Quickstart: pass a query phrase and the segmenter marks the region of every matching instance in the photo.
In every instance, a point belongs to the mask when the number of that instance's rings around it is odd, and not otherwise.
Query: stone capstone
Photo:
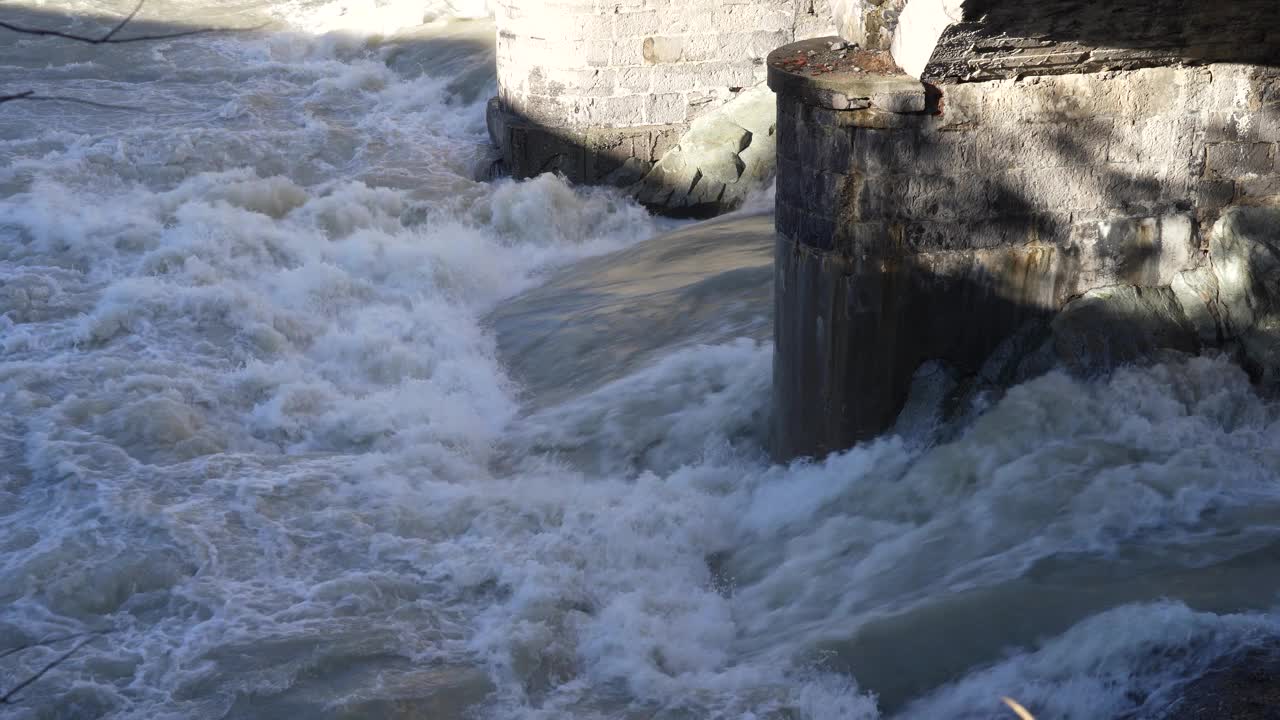
[[[919,81],[905,74],[895,65],[887,52],[860,50],[849,51],[830,49],[837,38],[826,37],[794,43],[772,52],[768,59],[768,84],[777,93],[795,97],[815,106],[839,110],[873,109],[898,114],[923,112],[926,108],[926,89]]]

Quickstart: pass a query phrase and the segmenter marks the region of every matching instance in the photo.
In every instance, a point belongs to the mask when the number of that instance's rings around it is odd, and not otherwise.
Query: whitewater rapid
[[[1183,684],[1219,659],[1275,639],[1280,557],[1280,409],[1227,360],[1205,356],[1085,381],[1055,372],[978,403],[965,426],[945,425],[927,391],[895,433],[819,462],[773,465],[766,454],[770,378],[768,217],[749,213],[698,227],[657,220],[613,190],[573,188],[556,177],[478,182],[491,162],[482,105],[493,92],[493,33],[484,3],[335,0],[201,4],[149,2],[139,28],[265,28],[106,48],[0,36],[0,92],[15,87],[121,107],[40,101],[0,104],[0,651],[75,633],[109,630],[14,698],[0,715],[17,718],[743,719],[1006,718],[999,696],[1013,695],[1043,718],[1159,718]],[[132,2],[34,2],[0,5],[25,23],[92,31],[128,10]],[[67,641],[0,656],[0,694],[69,649]]]

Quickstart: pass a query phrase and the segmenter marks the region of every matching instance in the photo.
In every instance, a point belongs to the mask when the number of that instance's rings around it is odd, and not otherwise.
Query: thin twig
[[[18,33],[37,36],[55,37],[94,45],[103,44],[120,44],[144,41],[169,39],[216,32],[224,32],[256,29],[262,25],[254,28],[228,29],[209,28],[195,29],[171,33],[137,36],[126,38],[114,38],[109,35],[99,38],[87,37],[61,31],[20,26],[0,20],[0,27]],[[111,33],[117,32],[114,28]]]
[[[71,634],[42,640],[11,648],[0,653],[0,659],[32,648],[45,646],[88,636],[106,635],[115,631],[107,628],[107,630],[97,630],[80,632]]]
[[[36,673],[22,682],[0,697],[0,704],[10,704],[15,695],[38,680],[51,670],[68,659],[80,649],[103,634],[99,632],[92,637],[87,638],[78,643],[69,650],[53,660]]]
[[[147,0],[140,0],[133,10],[101,37],[94,37],[56,30],[27,27],[0,20],[0,27],[17,33],[38,36],[54,37],[93,45],[106,44],[119,44],[180,38],[212,33],[252,31],[265,27],[268,23],[242,28],[200,28],[166,33],[134,36],[126,38],[116,38],[117,34],[133,21]]]
[[[11,101],[26,99],[31,99],[34,95],[34,91],[29,90],[20,93],[7,95],[0,95],[0,104]]]
[[[137,14],[141,9],[146,0],[139,0],[137,4],[132,11],[115,26],[105,35],[98,41],[101,43],[109,42],[113,36],[126,26]]]
[[[254,31],[265,27],[268,23],[242,28],[199,28],[168,33],[141,35],[118,39],[116,35],[132,22],[143,8],[146,0],[138,0],[132,11],[113,26],[102,37],[93,37],[56,30],[27,27],[0,20],[0,28],[22,34],[58,38],[95,45],[106,44],[120,44],[181,38],[213,33]],[[38,100],[75,103],[106,109],[139,110],[134,107],[108,104],[66,96],[44,96],[36,95],[35,91],[29,90],[13,94],[0,95],[0,104],[12,101],[25,100]]]
[[[85,105],[103,109],[108,109],[138,111],[142,109],[135,106],[116,105],[67,96],[34,95],[32,90],[19,96],[9,98],[17,100],[65,102]],[[4,97],[0,97],[0,102],[4,101]]]

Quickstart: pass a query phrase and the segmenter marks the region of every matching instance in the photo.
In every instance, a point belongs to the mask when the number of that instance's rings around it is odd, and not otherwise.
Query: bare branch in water
[[[29,91],[21,92],[21,93],[6,95],[0,95],[0,104],[11,101],[27,99],[32,99],[34,95],[34,91]]]
[[[180,38],[214,33],[241,32],[253,31],[265,27],[267,23],[251,27],[237,28],[199,28],[168,33],[141,35],[122,38],[115,37],[131,23],[142,9],[147,0],[139,0],[132,11],[113,26],[102,36],[94,37],[61,31],[27,27],[0,20],[0,28],[21,34],[57,38],[95,45],[106,44],[119,44]],[[0,94],[0,104],[20,100],[41,100],[74,103],[107,109],[138,110],[133,107],[107,104],[65,96],[44,96],[36,95],[35,91],[29,90],[12,94]]]
[[[61,96],[35,95],[31,90],[26,93],[8,98],[6,99],[18,100],[58,102],[74,103],[104,109],[110,109],[136,111],[143,109],[135,106],[119,105],[98,102],[75,97]],[[6,97],[0,95],[0,102],[4,102]]]
[[[80,638],[110,634],[114,630],[97,630],[75,633],[46,639],[14,647],[6,650],[0,653],[0,659],[19,653],[32,648],[45,646]]]
[[[33,675],[24,680],[0,697],[0,704],[12,704],[14,696],[38,680],[50,671],[70,658],[83,647],[111,631],[108,630],[77,634],[41,643],[36,643],[39,645],[62,641],[89,635],[70,649],[47,664]],[[5,656],[36,646],[30,645],[24,647],[12,649],[5,652]]]
[[[0,20],[0,28],[27,35],[53,37],[95,45],[102,44],[118,44],[171,39],[214,33],[251,31],[265,27],[267,23],[245,28],[199,28],[168,33],[133,36],[119,39],[115,36],[132,21],[145,4],[146,0],[140,0],[131,12],[101,37],[93,37],[55,30],[27,27]]]
[[[139,0],[137,4],[132,11],[115,26],[105,35],[98,42],[102,43],[109,42],[113,36],[123,29],[126,25],[130,23],[140,10],[145,2],[145,0]]]

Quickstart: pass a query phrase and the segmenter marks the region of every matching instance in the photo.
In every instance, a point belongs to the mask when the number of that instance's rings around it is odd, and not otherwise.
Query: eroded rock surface
[[[1219,342],[1238,347],[1247,370],[1266,385],[1280,387],[1280,208],[1230,208],[1215,225],[1210,241],[1208,266],[1178,275],[1173,286],[1181,306],[1202,339],[1215,336]]]
[[[1049,355],[1077,372],[1092,373],[1209,346],[1240,357],[1256,379],[1280,378],[1280,313],[1271,311],[1278,297],[1250,278],[1276,276],[1266,257],[1275,243],[1249,241],[1246,247],[1207,247],[1210,230],[1229,206],[1280,206],[1277,68],[1237,64],[1173,65],[1130,70],[1033,74],[970,82],[927,82],[914,77],[893,53],[876,69],[852,61],[871,49],[833,53],[831,38],[780,47],[768,57],[770,86],[778,93],[776,220],[778,230],[774,410],[777,457],[819,456],[876,436],[890,428],[907,399],[907,381],[923,363],[941,360],[969,378],[1026,322],[1052,323]],[[910,0],[899,19],[901,31],[918,2]],[[1224,273],[1233,257],[1246,266],[1228,277]],[[1003,367],[1022,368],[1017,352]]]
[[[1167,287],[1114,286],[1090,291],[1067,305],[1052,321],[1055,348],[1060,359],[1070,368],[1085,372],[1105,370],[1157,356],[1163,350],[1174,350],[1191,353],[1200,349],[1197,336],[1171,289]]]
[[[1280,717],[1280,653],[1273,649],[1255,649],[1221,662],[1202,677],[1189,684],[1182,692],[1179,700],[1162,720],[1275,720]]]
[[[693,217],[709,217],[738,208],[750,192],[759,188],[774,174],[776,166],[775,152],[776,106],[773,93],[767,86],[761,85],[744,92],[724,106],[694,121],[689,130],[677,143],[632,190],[640,202],[665,214]]]

